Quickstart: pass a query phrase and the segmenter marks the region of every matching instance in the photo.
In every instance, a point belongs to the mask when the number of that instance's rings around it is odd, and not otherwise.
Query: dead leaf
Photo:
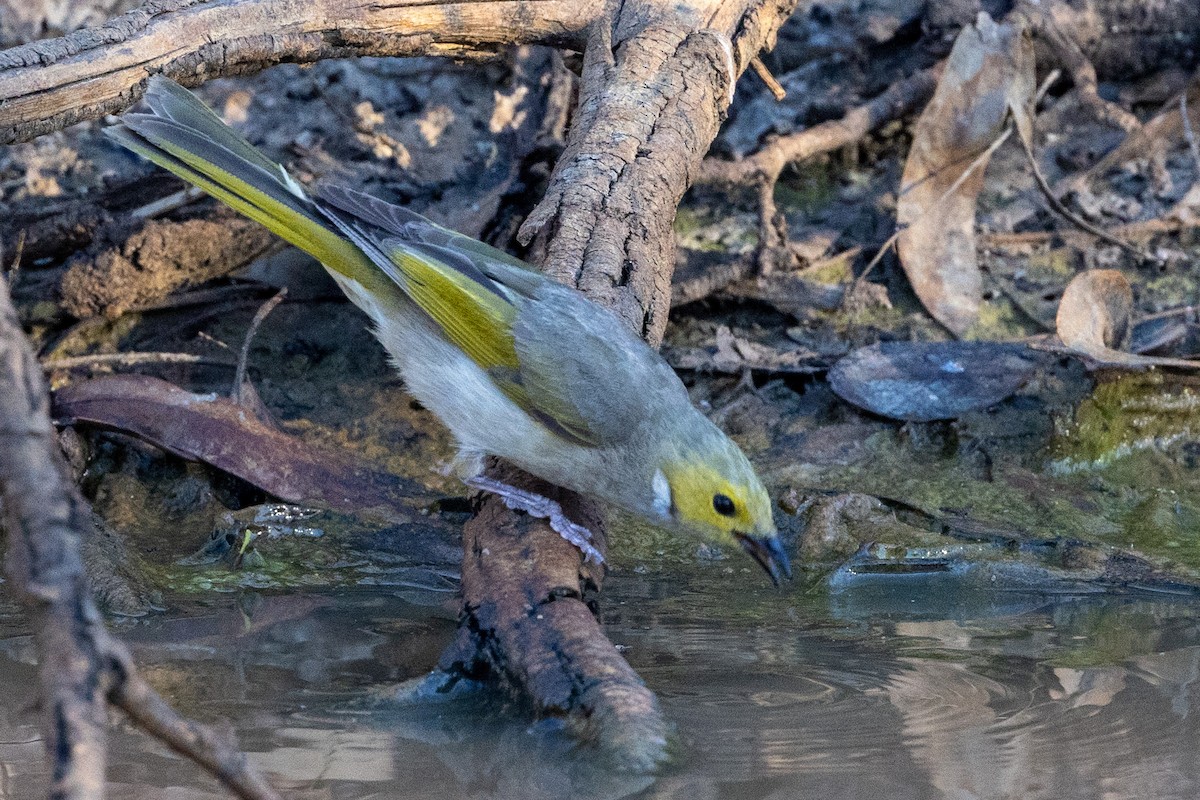
[[[1067,347],[1087,355],[1100,355],[1112,350],[1119,350],[1127,346],[1131,325],[1133,299],[1131,286],[1123,274],[1115,270],[1091,270],[1079,274],[1069,283],[1062,296],[1056,318],[1057,333]]]
[[[984,183],[984,173],[993,148],[1011,113],[1021,138],[1031,139],[1035,81],[1032,45],[1020,25],[998,25],[985,13],[980,14],[975,25],[964,28],[955,43],[936,91],[915,127],[913,144],[906,162],[896,216],[902,229],[897,242],[899,258],[918,297],[933,317],[957,335],[963,334],[977,319],[982,297],[982,277],[976,261],[975,232],[976,199]]]
[[[182,458],[201,461],[236,476],[287,502],[328,508],[357,514],[375,513],[389,520],[410,521],[416,516],[414,498],[423,494],[419,488],[396,476],[371,469],[344,452],[319,449],[282,431],[226,397],[192,394],[164,380],[140,375],[122,375],[94,379],[65,387],[54,394],[54,412],[57,422],[71,424],[86,422],[132,434]]]
[[[1033,374],[1035,362],[1026,348],[1018,345],[983,342],[953,342],[935,343],[891,342],[860,348],[838,362],[829,372],[830,387],[844,400],[881,416],[910,421],[928,421],[953,418],[991,406],[1016,392]]]
[[[1133,298],[1131,286],[1123,274],[1115,270],[1089,270],[1076,275],[1066,287],[1059,305],[1056,322],[1058,336],[1068,351],[1088,357],[1096,366],[1142,368],[1152,366],[1170,366],[1200,369],[1200,362],[1174,358],[1137,355],[1126,351],[1133,326]]]

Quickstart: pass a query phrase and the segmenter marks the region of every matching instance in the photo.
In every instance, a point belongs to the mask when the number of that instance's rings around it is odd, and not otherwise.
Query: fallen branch
[[[788,166],[823,153],[833,152],[856,143],[888,122],[914,112],[924,105],[932,95],[943,65],[938,65],[894,84],[881,94],[864,104],[849,111],[840,119],[821,123],[804,130],[774,139],[752,155],[739,161],[728,161],[710,158],[704,160],[697,183],[757,187],[760,216],[759,271],[770,272],[775,260],[791,261],[786,245],[786,233],[779,219],[774,201],[774,188],[783,170]]]
[[[915,112],[932,96],[943,66],[939,64],[894,84],[881,94],[864,104],[848,111],[841,119],[820,123],[804,130],[774,139],[752,155],[739,161],[727,161],[714,158],[705,159],[696,183],[732,185],[777,181],[784,168],[792,164],[857,143],[869,134],[889,122]]]
[[[217,77],[251,73],[282,62],[309,63],[332,57],[441,55],[463,57],[493,51],[504,45],[535,43],[580,46],[587,26],[603,12],[602,4],[573,0],[542,0],[532,5],[514,0],[427,3],[422,0],[398,0],[386,3],[357,3],[346,0],[152,0],[98,28],[80,30],[59,39],[42,40],[0,52],[0,145],[18,142],[129,107],[140,98],[148,75],[161,72],[189,86]]]
[[[81,538],[92,534],[90,512],[69,478],[50,419],[47,390],[38,364],[20,326],[4,280],[0,278],[0,491],[8,540],[7,571],[30,616],[37,642],[45,747],[53,770],[49,797],[67,800],[92,800],[104,797],[106,705],[111,703],[181,753],[202,764],[241,798],[267,800],[279,797],[242,755],[212,731],[177,715],[140,677],[126,648],[107,633],[90,595],[79,550]]]

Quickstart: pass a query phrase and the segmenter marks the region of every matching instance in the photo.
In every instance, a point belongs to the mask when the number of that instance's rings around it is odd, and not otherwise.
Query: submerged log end
[[[529,704],[538,715],[562,718],[575,736],[596,748],[620,768],[636,772],[652,771],[666,760],[669,728],[655,697],[604,634],[589,604],[603,579],[604,567],[582,561],[581,553],[540,520],[509,511],[498,498],[488,496],[482,501],[480,511],[464,528],[463,613],[459,636],[442,657],[441,669],[453,675],[489,679]],[[510,467],[501,466],[501,479],[560,502],[570,518],[591,529],[601,553],[606,550],[601,516],[595,504],[555,486],[531,478]]]

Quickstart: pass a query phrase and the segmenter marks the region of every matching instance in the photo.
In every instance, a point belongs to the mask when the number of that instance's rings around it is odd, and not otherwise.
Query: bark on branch
[[[140,677],[126,648],[107,633],[89,590],[79,548],[81,538],[91,533],[91,514],[69,478],[50,419],[48,394],[39,365],[23,334],[5,282],[0,277],[0,491],[8,540],[6,566],[14,587],[29,612],[38,645],[44,737],[52,776],[50,797],[66,800],[100,800],[105,788],[107,703],[124,710],[137,722],[179,752],[202,764],[241,798],[271,800],[279,797],[237,750],[207,728],[182,718]]]
[[[587,44],[579,105],[567,148],[555,168],[547,194],[523,226],[520,236],[526,243],[539,233],[545,238],[546,273],[577,288],[615,311],[655,346],[660,342],[667,321],[675,242],[672,228],[678,203],[698,172],[700,163],[726,114],[736,79],[760,50],[773,48],[776,32],[795,6],[797,0],[709,0],[681,7],[659,0],[646,6],[633,3],[617,6],[610,24],[596,24]]]
[[[577,0],[492,0],[430,3],[423,0],[390,0],[378,3],[358,3],[347,0],[153,0],[97,28],[80,30],[63,38],[39,41],[0,52],[0,145],[24,141],[70,125],[126,109],[140,98],[149,74],[162,73],[190,86],[218,77],[250,73],[283,62],[307,63],[331,57],[445,55],[463,57],[514,44],[582,45],[584,30],[604,10],[600,4]]]

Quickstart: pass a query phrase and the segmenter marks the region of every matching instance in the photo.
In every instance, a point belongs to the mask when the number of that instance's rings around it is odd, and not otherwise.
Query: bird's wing
[[[513,330],[524,388],[550,413],[557,417],[584,420],[594,442],[614,444],[645,433],[644,421],[656,413],[669,411],[687,404],[686,391],[667,363],[614,315],[592,303],[575,290],[547,281],[531,301],[523,305]]]
[[[319,191],[318,206],[328,219],[410,297],[443,332],[447,338],[490,374],[500,377],[509,373],[515,374],[519,366],[511,332],[517,309],[510,294],[480,271],[470,258],[437,244],[424,244],[417,234],[445,231],[419,215],[365,194],[342,188],[326,186]],[[509,387],[500,385],[509,394]]]
[[[550,281],[524,263],[492,247],[432,223],[420,215],[353,190],[326,186],[318,191],[319,204],[333,223],[403,289],[454,344],[467,353],[505,394],[551,431],[582,445],[596,446],[620,441],[634,432],[635,423],[644,415],[644,395],[638,391],[646,354],[658,359],[615,318],[575,292]]]

